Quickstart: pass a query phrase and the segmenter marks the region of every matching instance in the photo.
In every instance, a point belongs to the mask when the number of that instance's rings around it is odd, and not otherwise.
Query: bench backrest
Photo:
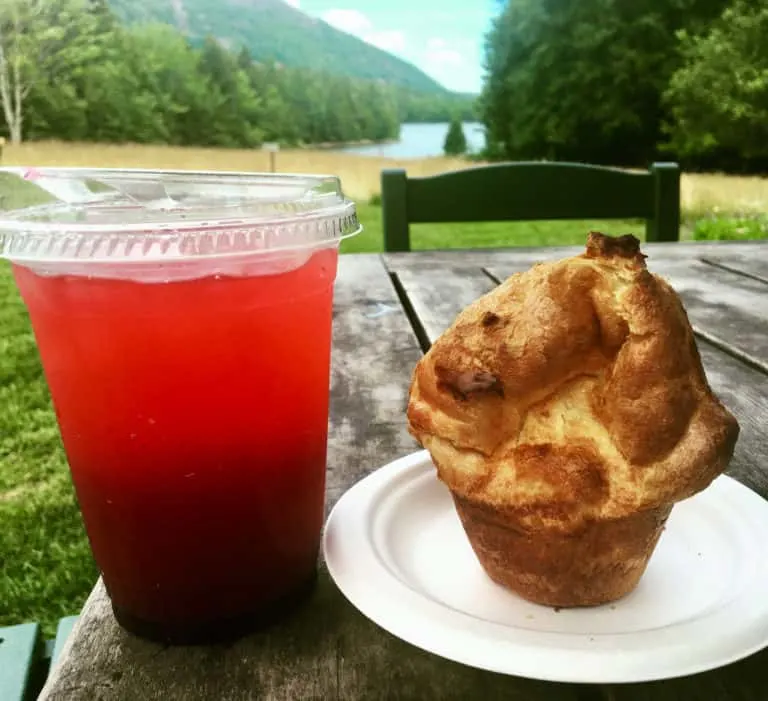
[[[679,239],[680,213],[680,171],[677,163],[655,163],[646,171],[638,172],[596,165],[562,162],[511,162],[459,170],[426,177],[408,178],[404,169],[384,169],[381,174],[384,238],[385,251],[410,251],[410,223],[425,223],[578,219],[620,219],[637,218],[646,220],[646,240],[651,241],[675,241]]]

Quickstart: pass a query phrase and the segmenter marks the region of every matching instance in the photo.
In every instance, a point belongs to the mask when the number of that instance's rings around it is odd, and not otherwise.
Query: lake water
[[[423,158],[444,155],[443,146],[449,125],[447,122],[426,124],[414,123],[405,123],[401,125],[400,140],[396,142],[390,143],[343,147],[337,150],[357,154],[390,158]],[[463,128],[470,152],[481,151],[485,144],[485,136],[482,124],[477,122],[464,122]]]

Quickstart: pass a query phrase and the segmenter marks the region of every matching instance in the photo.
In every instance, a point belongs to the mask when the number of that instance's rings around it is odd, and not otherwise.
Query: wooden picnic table
[[[271,629],[230,644],[207,647],[169,647],[142,641],[117,627],[101,581],[96,584],[40,698],[48,701],[107,700],[230,701],[252,699],[287,700],[504,699],[560,701],[660,701],[708,699],[743,701],[768,699],[768,650],[719,670],[667,681],[624,685],[576,685],[551,683],[484,672],[434,656],[397,639],[370,622],[342,596],[321,564],[319,584],[310,600],[292,617]],[[539,261],[577,253],[572,247],[343,255],[336,288],[327,496],[328,510],[350,486],[383,464],[418,449],[407,432],[404,414],[411,371],[422,353],[462,308],[512,273]],[[711,384],[738,419],[743,429],[729,473],[768,499],[768,242],[654,244],[645,246],[649,268],[667,277],[684,298]]]

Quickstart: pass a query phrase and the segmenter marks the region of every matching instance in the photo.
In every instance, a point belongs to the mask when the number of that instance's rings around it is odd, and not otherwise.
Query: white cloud
[[[450,49],[434,49],[426,52],[425,59],[426,63],[431,67],[453,67],[462,65],[464,61],[463,55],[457,51]]]
[[[297,9],[301,8],[300,7],[300,0],[284,0],[285,3]]]
[[[405,48],[406,42],[404,32],[397,30],[387,30],[377,31],[368,17],[360,11],[352,9],[329,9],[320,16],[324,21],[340,30],[353,35],[383,50],[394,53],[402,52]]]
[[[438,70],[462,65],[464,62],[464,53],[443,38],[437,37],[428,38],[424,59],[427,69]]]
[[[403,51],[405,49],[406,41],[403,32],[395,30],[385,31],[368,33],[364,34],[362,38],[367,42],[384,50],[389,52],[396,53]]]
[[[408,60],[449,89],[468,91],[476,89],[477,79],[476,62],[480,61],[477,47],[466,39],[435,36],[417,42],[409,38],[405,31],[398,29],[378,29],[366,14],[356,9],[335,8],[327,10],[320,15],[321,19],[338,29],[361,39],[372,45]]]
[[[443,49],[447,47],[447,42],[441,38],[433,37],[427,40],[427,48],[432,50]]]
[[[372,30],[372,24],[368,17],[358,10],[350,9],[329,9],[320,16],[324,21],[342,31],[362,37],[363,34]]]
[[[431,37],[426,42],[425,47],[418,58],[417,63],[423,70],[439,82],[450,89],[459,90],[466,90],[472,66],[472,52],[464,40],[450,41],[440,37]]]

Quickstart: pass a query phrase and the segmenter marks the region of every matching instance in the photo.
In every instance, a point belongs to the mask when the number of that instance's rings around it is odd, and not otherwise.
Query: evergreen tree
[[[486,82],[481,101],[492,156],[510,159],[540,159],[579,160],[616,165],[644,165],[657,156],[665,113],[661,97],[674,71],[683,62],[675,40],[678,30],[704,27],[716,17],[730,0],[582,0],[567,2],[551,0],[507,0],[503,11],[497,16],[486,42]]]
[[[444,151],[447,156],[456,156],[466,153],[467,149],[467,143],[461,122],[458,117],[454,117],[451,121],[449,127],[444,143]]]
[[[121,26],[107,0],[0,0],[0,47],[6,60],[0,62],[0,133],[18,141],[22,138],[247,147],[257,146],[263,139],[290,144],[396,139],[403,114],[414,120],[444,119],[449,109],[464,110],[469,98],[443,93],[425,95],[393,86],[383,81],[328,75],[313,69],[285,67],[275,61],[255,62],[246,49],[229,50],[212,36],[194,46],[172,24],[160,22]]]
[[[729,170],[742,170],[746,167],[764,172],[768,167],[768,0],[736,0],[705,32],[698,35],[683,31],[680,37],[685,62],[672,76],[666,96],[672,115],[668,129],[674,151],[696,166],[725,167]]]

